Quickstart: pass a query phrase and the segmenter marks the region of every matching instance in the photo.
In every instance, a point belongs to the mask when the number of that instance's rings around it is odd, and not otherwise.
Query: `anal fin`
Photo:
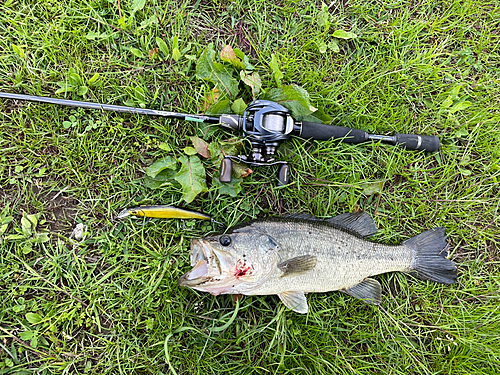
[[[302,314],[306,314],[308,311],[308,306],[306,297],[303,291],[289,291],[285,292],[279,294],[279,298],[286,307],[298,313]]]
[[[362,300],[367,303],[372,304],[381,304],[381,286],[378,281],[373,279],[367,278],[360,283],[350,288],[342,290],[346,293],[354,297]]]

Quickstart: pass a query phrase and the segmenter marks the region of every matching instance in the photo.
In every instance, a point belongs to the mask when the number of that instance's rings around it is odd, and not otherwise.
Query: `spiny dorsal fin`
[[[354,297],[362,300],[367,303],[372,304],[381,304],[381,286],[379,282],[373,279],[367,278],[360,283],[350,288],[342,290],[346,293]]]
[[[277,265],[280,270],[283,271],[282,277],[293,276],[297,276],[305,273],[311,270],[315,267],[316,263],[316,256],[310,255],[304,255],[293,258],[287,260],[282,262]]]
[[[313,214],[303,213],[295,213],[293,214],[285,215],[286,218],[300,219],[305,220],[313,220],[320,221],[323,219],[319,219],[312,215]]]
[[[363,211],[358,211],[358,212],[342,214],[326,220],[328,222],[338,227],[343,228],[347,230],[352,231],[364,237],[370,236],[376,233],[378,229],[375,222],[371,216],[367,212]]]
[[[298,313],[302,314],[306,314],[308,311],[308,307],[307,300],[303,291],[289,291],[285,292],[279,294],[279,298],[286,307]]]

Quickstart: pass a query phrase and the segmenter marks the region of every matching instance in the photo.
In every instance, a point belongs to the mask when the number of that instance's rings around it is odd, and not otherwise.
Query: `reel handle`
[[[220,174],[219,181],[225,183],[230,183],[232,180],[232,161],[230,157],[226,157],[221,161],[220,170]],[[277,186],[284,186],[290,184],[290,168],[288,164],[283,162],[280,162],[277,175],[278,179],[278,183]]]

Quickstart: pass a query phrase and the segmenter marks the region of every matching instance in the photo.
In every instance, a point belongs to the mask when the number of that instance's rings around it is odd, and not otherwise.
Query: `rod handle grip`
[[[440,146],[440,139],[436,136],[432,136],[409,134],[395,134],[394,136],[396,145],[401,145],[407,149],[425,151],[430,152],[434,152],[438,150]]]
[[[318,140],[340,139],[344,142],[351,143],[361,143],[368,140],[368,134],[364,131],[357,129],[353,129],[345,127],[303,121],[301,124],[301,128],[299,136],[306,139],[313,138],[311,139]]]

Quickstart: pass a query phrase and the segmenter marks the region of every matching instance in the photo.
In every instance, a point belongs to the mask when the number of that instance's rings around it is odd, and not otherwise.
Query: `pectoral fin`
[[[381,286],[379,282],[373,279],[367,278],[360,283],[348,289],[342,290],[346,293],[354,297],[362,300],[367,303],[372,304],[381,304]]]
[[[305,296],[304,292],[290,291],[288,292],[284,292],[278,295],[280,299],[286,307],[298,313],[302,314],[306,314],[308,311],[308,307],[307,300]]]
[[[293,276],[297,276],[305,273],[311,270],[315,267],[316,263],[316,256],[310,255],[304,255],[293,258],[287,260],[282,262],[277,265],[280,270],[283,271],[282,277]]]

